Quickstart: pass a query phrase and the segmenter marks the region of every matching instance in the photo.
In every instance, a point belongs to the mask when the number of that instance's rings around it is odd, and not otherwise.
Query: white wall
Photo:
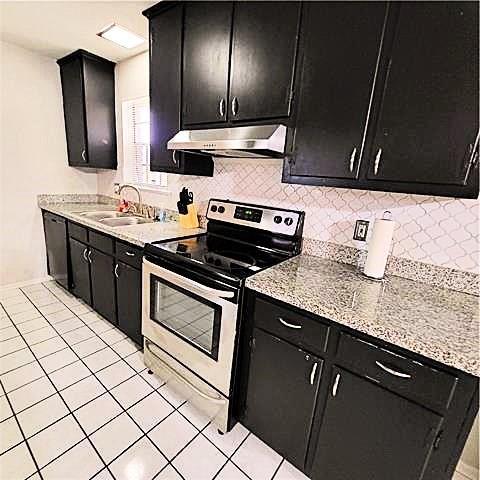
[[[4,42],[0,42],[0,226],[0,285],[21,282],[46,276],[46,267],[43,229],[40,210],[37,206],[36,195],[42,193],[96,193],[97,183],[95,172],[87,173],[68,167],[59,69],[54,60]]]

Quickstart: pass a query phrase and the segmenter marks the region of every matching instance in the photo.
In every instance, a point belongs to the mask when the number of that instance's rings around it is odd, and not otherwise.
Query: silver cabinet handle
[[[316,373],[318,365],[318,364],[319,363],[315,362],[312,367],[312,369],[310,375],[310,384],[313,385],[314,383]]]
[[[381,159],[382,152],[382,148],[379,148],[376,155],[375,159],[374,168],[374,175],[377,175]]]
[[[177,150],[173,150],[172,155],[172,160],[175,166],[176,164],[177,166],[176,151]]]
[[[332,390],[332,395],[334,398],[337,394],[338,389],[341,376],[340,373],[338,373],[335,378],[335,379]]]
[[[298,325],[290,323],[286,321],[283,318],[279,317],[278,316],[278,321],[284,325],[285,326],[289,328],[296,329],[301,329],[302,327],[302,325]]]
[[[85,149],[83,149],[81,154],[83,161],[86,162],[86,153]]]
[[[88,259],[89,263],[92,263],[91,255],[92,251],[90,249],[88,252]]]
[[[222,118],[225,114],[225,100],[226,99],[222,98],[219,103],[219,113]]]
[[[135,256],[135,254],[131,252],[125,251],[125,253],[126,255],[131,257]]]
[[[404,378],[408,379],[412,377],[410,376],[412,375],[401,372],[399,372],[389,368],[380,362],[379,361],[375,361],[375,364],[380,368],[388,373],[397,377]]]
[[[118,278],[119,278],[118,271],[119,266],[118,262],[115,266],[114,273],[115,277]]]
[[[235,117],[237,115],[238,111],[238,101],[237,97],[233,97],[231,104],[232,113]]]
[[[472,168],[474,166],[478,159],[479,151],[478,153],[479,134],[476,139],[475,144],[469,144],[468,155],[468,160],[467,167],[463,181],[463,185],[466,185],[467,182]]]
[[[353,172],[355,161],[356,154],[357,150],[357,147],[353,147],[355,148],[353,149],[350,157],[350,161],[349,168],[350,172]]]
[[[85,261],[88,261],[87,256],[88,249],[86,247],[83,252],[83,257]]]

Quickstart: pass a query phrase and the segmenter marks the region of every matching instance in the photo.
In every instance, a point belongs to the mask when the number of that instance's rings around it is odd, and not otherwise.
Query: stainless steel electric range
[[[212,199],[207,208],[207,232],[173,241],[157,242],[146,245],[143,266],[142,332],[144,336],[144,356],[146,365],[205,414],[225,433],[231,426],[231,406],[238,339],[241,326],[241,317],[244,281],[247,277],[301,253],[304,212]]]

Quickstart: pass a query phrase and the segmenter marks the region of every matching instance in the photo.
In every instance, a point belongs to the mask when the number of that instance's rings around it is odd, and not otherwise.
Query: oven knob
[[[216,266],[221,266],[221,261],[220,259],[216,259],[215,262],[214,262]]]
[[[218,212],[220,213],[224,213],[225,211],[225,207],[223,206],[219,206],[218,208]]]
[[[282,221],[282,217],[280,216],[276,216],[274,217],[274,221],[276,224],[280,224]]]
[[[206,259],[207,263],[213,263],[213,257],[207,257]]]
[[[216,205],[212,205],[210,209],[212,212],[216,212],[217,211],[217,207]]]
[[[290,217],[286,217],[288,218],[285,218],[284,223],[288,226],[292,225],[293,221],[294,220]]]

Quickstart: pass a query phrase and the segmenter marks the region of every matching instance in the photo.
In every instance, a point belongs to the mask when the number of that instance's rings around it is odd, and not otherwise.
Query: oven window
[[[152,320],[160,324],[201,350],[216,360],[218,356],[218,348],[220,329],[221,306],[184,290],[151,274],[151,308],[150,316]]]

